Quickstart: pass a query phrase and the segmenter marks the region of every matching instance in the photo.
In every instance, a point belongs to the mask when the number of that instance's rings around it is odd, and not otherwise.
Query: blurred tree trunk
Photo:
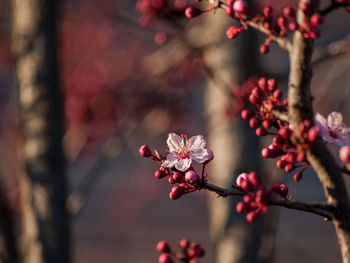
[[[56,22],[57,0],[12,0],[13,17],[12,40],[12,46],[16,60],[16,76],[18,83],[23,137],[22,146],[22,156],[25,167],[25,172],[21,179],[21,189],[23,208],[23,235],[22,246],[25,263],[39,263],[43,262],[54,263],[65,263],[70,261],[70,231],[68,214],[65,206],[66,196],[66,186],[65,161],[61,144],[63,134],[62,95],[59,88],[56,46]]]
[[[211,48],[206,50],[204,56],[206,62],[212,73],[212,78],[208,79],[205,97],[206,118],[208,125],[208,138],[209,148],[214,151],[215,161],[210,164],[210,181],[226,188],[231,188],[232,184],[239,173],[253,170],[261,172],[259,152],[258,147],[259,141],[254,129],[249,128],[246,121],[242,121],[239,117],[233,120],[225,119],[225,110],[233,103],[230,94],[221,86],[224,81],[230,88],[237,84],[241,84],[250,76],[257,73],[257,51],[255,35],[252,31],[244,31],[235,40],[227,40],[225,32],[228,27],[233,24],[233,20],[222,14],[217,15],[206,15],[204,23],[204,38],[211,44]],[[273,248],[273,239],[270,234],[270,242],[265,242],[263,247],[261,241],[265,227],[264,217],[260,217],[254,224],[247,223],[245,216],[236,212],[235,208],[236,204],[242,198],[219,198],[211,193],[209,197],[211,238],[214,246],[215,262],[220,263],[247,262],[270,262]]]

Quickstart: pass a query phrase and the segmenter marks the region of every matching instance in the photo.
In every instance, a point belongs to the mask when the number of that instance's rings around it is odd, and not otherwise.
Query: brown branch
[[[319,215],[323,217],[327,221],[331,221],[332,219],[332,215],[329,210],[329,209],[326,205],[320,204],[309,204],[296,201],[273,200],[272,200],[270,200],[269,203],[271,205],[280,206],[285,208],[303,211]]]
[[[268,36],[271,40],[275,42],[283,49],[289,52],[292,50],[292,44],[286,37],[278,36],[273,35],[268,29],[264,28],[263,24],[261,23],[255,22],[252,20],[247,20],[245,21],[244,21],[248,26]],[[215,2],[216,7],[226,9],[227,6],[223,1],[217,0]],[[208,2],[212,3],[214,1],[208,0]],[[239,21],[240,20],[236,17],[233,18]]]
[[[275,117],[283,121],[288,122],[289,122],[289,117],[287,113],[286,112],[282,112],[277,110],[273,110],[272,112]]]
[[[332,216],[343,258],[343,263],[350,263],[350,205],[343,177],[333,157],[325,145],[321,140],[317,140],[311,150],[307,155],[307,159],[313,167],[322,183],[328,206],[333,207]],[[293,38],[293,47],[290,57],[289,92],[288,90],[289,114],[290,120],[297,134],[299,133],[299,126],[305,119],[312,120],[314,116],[312,106],[312,99],[310,89],[310,85],[312,73],[311,64],[311,59],[313,48],[313,41],[309,39],[305,39],[300,31],[295,31]],[[300,24],[304,21],[305,17],[304,13],[299,9],[297,19]],[[301,0],[311,3],[313,7],[317,7],[318,0]]]
[[[319,12],[317,12],[323,16],[326,16],[327,15],[331,12],[341,7],[344,7],[346,5],[346,1],[343,3],[332,2],[330,5],[323,9],[319,10]]]
[[[277,200],[271,199],[268,204],[271,205],[284,207],[290,209],[298,210],[319,215],[325,218],[325,220],[332,220],[332,216],[329,209],[326,205],[320,204],[311,204],[294,201]],[[220,197],[237,196],[244,196],[247,192],[237,187],[235,189],[229,190],[216,185],[205,182],[199,187],[217,193]]]
[[[345,174],[350,175],[350,170],[348,169],[344,166],[345,167],[341,167],[340,170],[341,172]]]
[[[314,65],[327,59],[338,55],[345,54],[348,50],[350,46],[350,35],[349,35],[344,38],[331,43],[324,47],[317,47],[314,52],[312,58],[312,62]]]

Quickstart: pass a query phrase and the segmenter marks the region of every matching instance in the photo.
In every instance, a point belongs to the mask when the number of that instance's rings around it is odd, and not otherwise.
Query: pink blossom
[[[333,112],[328,115],[327,120],[321,115],[317,113],[315,118],[316,120],[316,124],[319,126],[322,138],[327,142],[333,144],[331,143],[335,143],[340,146],[345,146],[350,145],[350,127],[343,122],[343,117],[341,113],[337,112]]]
[[[204,163],[209,160],[213,158],[211,150],[205,149],[206,142],[202,135],[194,136],[187,140],[187,136],[180,136],[174,133],[170,133],[167,140],[167,144],[169,148],[169,154],[164,162],[162,166],[170,168],[174,167],[178,170],[184,172],[191,167],[192,161],[193,160],[199,163]]]

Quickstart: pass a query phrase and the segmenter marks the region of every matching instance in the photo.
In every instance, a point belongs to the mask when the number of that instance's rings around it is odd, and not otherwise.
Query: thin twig
[[[346,1],[343,2],[345,3],[342,3],[332,2],[330,5],[323,9],[319,10],[319,14],[323,15],[321,16],[325,16],[327,15],[331,12],[341,7],[344,7],[346,5]]]
[[[271,199],[268,203],[270,205],[280,206],[285,208],[297,210],[311,213],[319,215],[325,218],[325,220],[330,221],[332,220],[330,209],[326,205],[322,204],[310,204],[296,201],[278,200]],[[220,197],[237,196],[243,196],[247,194],[247,192],[236,187],[235,189],[229,190],[216,185],[205,182],[201,185],[201,189],[206,189],[210,191],[217,193]]]
[[[340,168],[341,172],[345,174],[350,175],[350,170],[348,169],[344,166],[345,167],[342,167]]]

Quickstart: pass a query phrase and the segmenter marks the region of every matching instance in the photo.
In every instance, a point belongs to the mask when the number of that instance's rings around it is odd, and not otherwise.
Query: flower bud
[[[350,146],[344,146],[340,148],[339,153],[340,160],[344,163],[350,163]]]
[[[269,129],[272,125],[272,123],[271,119],[267,119],[263,120],[262,124],[265,129]]]
[[[173,261],[169,255],[165,253],[163,253],[159,256],[158,261],[158,263],[173,263]]]
[[[284,184],[280,184],[279,187],[279,193],[281,196],[282,197],[286,197],[288,193],[288,187]]]
[[[268,89],[271,91],[275,91],[278,85],[277,84],[276,80],[273,78],[272,78],[268,80],[267,83]]]
[[[255,105],[261,105],[261,101],[258,99],[252,94],[249,96],[249,101]]]
[[[150,147],[147,145],[142,145],[139,150],[139,154],[143,157],[151,157],[152,155],[152,153]]]
[[[293,32],[297,30],[299,26],[298,25],[296,22],[293,21],[289,23],[288,27],[291,32]]]
[[[295,11],[293,7],[289,6],[288,6],[284,8],[283,11],[284,16],[291,18],[295,18]]]
[[[298,172],[294,175],[293,180],[296,182],[300,181],[302,179],[303,175],[304,174],[300,171],[301,172]]]
[[[324,17],[321,15],[317,13],[318,14],[313,14],[310,19],[310,25],[311,27],[315,27],[323,23],[324,21]]]
[[[175,182],[179,183],[184,181],[184,175],[181,173],[176,171],[174,172],[172,177]]]
[[[285,169],[283,168],[287,165],[287,161],[281,159],[276,162],[276,167],[280,169]]]
[[[289,128],[283,126],[283,127],[280,128],[278,133],[283,139],[287,140],[290,136],[291,132]]]
[[[303,1],[299,3],[299,8],[305,13],[309,13],[311,9],[311,4],[308,2]]]
[[[285,17],[284,16],[280,16],[277,21],[278,25],[282,28],[285,28],[286,26],[287,21]]]
[[[266,6],[265,8],[264,6],[263,13],[265,18],[269,17],[270,16],[271,16],[273,10],[271,6]]]
[[[172,176],[171,175],[168,179],[169,184],[175,184],[176,182]]]
[[[248,179],[250,183],[256,186],[257,186],[261,185],[260,178],[260,176],[254,171],[250,172],[248,175]]]
[[[260,100],[263,100],[263,94],[261,90],[262,89],[260,89],[257,87],[253,88],[253,89],[251,93],[254,97]]]
[[[181,249],[185,250],[189,247],[189,243],[188,239],[185,238],[179,241],[179,245],[181,248]]]
[[[293,164],[289,163],[287,165],[286,163],[284,170],[286,170],[284,171],[288,173],[295,169],[295,166]]]
[[[269,51],[269,46],[265,44],[262,44],[260,47],[260,52],[263,54],[267,54]]]
[[[262,156],[265,158],[271,158],[271,153],[272,151],[268,148],[263,148],[261,152]]]
[[[155,174],[154,174],[157,179],[160,179],[165,177],[166,175],[164,171],[160,170],[156,170]]]
[[[247,181],[248,179],[248,173],[242,173],[237,177],[236,181],[236,185],[240,187],[242,187],[242,185],[243,181]]]
[[[255,222],[254,221],[257,219],[258,215],[256,212],[257,211],[252,211],[248,213],[247,212],[246,219],[249,223]]]
[[[314,142],[316,139],[320,137],[320,130],[318,126],[315,126],[311,128],[310,129],[308,132],[308,139],[310,142]]]
[[[259,88],[263,91],[267,91],[267,82],[266,78],[263,77],[258,80],[258,84]]]
[[[241,115],[242,119],[248,120],[249,119],[253,118],[255,115],[255,113],[250,110],[246,109],[245,109],[241,111]]]
[[[158,251],[162,253],[168,253],[170,252],[170,248],[167,242],[163,240],[162,240],[158,242],[156,246],[157,251]]]
[[[261,124],[261,120],[259,118],[255,117],[254,117],[249,120],[249,124],[251,128],[256,128]]]
[[[256,135],[260,137],[265,136],[268,134],[266,130],[267,129],[261,128],[257,128],[256,131]]]
[[[281,101],[282,97],[283,97],[283,93],[282,91],[278,89],[279,90],[275,90],[273,93],[273,97],[275,101]]]
[[[187,7],[185,10],[185,14],[187,18],[193,18],[198,16],[203,13],[203,11],[195,7]]]
[[[241,30],[239,30],[241,29],[235,26],[231,26],[227,29],[226,34],[226,35],[228,39],[232,39],[236,38]]]
[[[190,184],[197,184],[200,178],[199,177],[196,173],[195,171],[191,170],[190,170],[185,173],[185,181]]]
[[[247,205],[245,204],[247,203],[242,202],[238,202],[240,203],[237,203],[236,207],[236,211],[239,213],[243,213],[245,210]]]
[[[245,16],[250,16],[250,12],[249,8],[247,4],[244,0],[236,0],[233,4],[233,10],[238,14],[247,15]]]

